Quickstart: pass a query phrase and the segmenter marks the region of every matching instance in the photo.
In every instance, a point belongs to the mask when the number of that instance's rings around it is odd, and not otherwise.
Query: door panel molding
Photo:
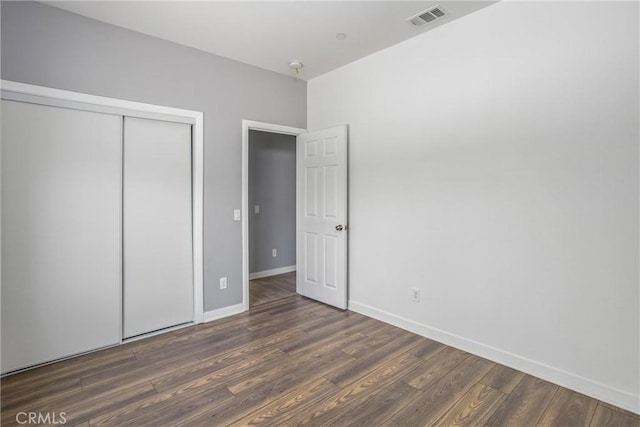
[[[305,296],[342,309],[347,309],[347,251],[348,235],[347,231],[348,213],[347,175],[348,165],[347,149],[348,145],[348,134],[346,125],[299,134],[297,138],[297,241],[305,243],[297,245],[297,257],[299,265],[296,283],[298,293]]]

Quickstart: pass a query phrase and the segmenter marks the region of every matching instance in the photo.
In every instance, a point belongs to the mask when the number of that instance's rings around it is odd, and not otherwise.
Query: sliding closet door
[[[2,250],[2,351],[2,372],[7,372],[120,342],[121,256],[121,166],[122,117],[118,116],[2,100],[2,214],[1,218]]]
[[[193,319],[192,202],[191,187],[191,125],[126,117],[124,125],[124,235],[124,337],[127,338],[194,320]]]

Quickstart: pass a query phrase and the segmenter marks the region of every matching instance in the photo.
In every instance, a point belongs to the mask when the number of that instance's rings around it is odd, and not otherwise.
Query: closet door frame
[[[203,322],[203,166],[204,155],[203,148],[203,129],[204,121],[203,112],[156,105],[93,95],[4,80],[0,80],[1,99],[9,100],[88,111],[98,112],[123,116],[168,121],[192,125],[192,231],[193,253],[193,284],[194,308],[193,323],[198,324]],[[139,338],[143,338],[154,334],[152,333]]]

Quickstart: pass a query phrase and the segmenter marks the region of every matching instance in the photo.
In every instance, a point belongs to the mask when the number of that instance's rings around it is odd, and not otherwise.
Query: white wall
[[[381,318],[639,413],[639,162],[638,3],[607,2],[502,2],[310,81],[308,87],[308,125],[311,130],[346,123],[350,124],[350,308]],[[422,303],[410,302],[411,287],[422,289]]]

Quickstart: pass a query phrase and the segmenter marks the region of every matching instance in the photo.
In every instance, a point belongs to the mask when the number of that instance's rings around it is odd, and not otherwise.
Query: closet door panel
[[[193,321],[193,271],[192,254],[191,125],[126,117],[124,125],[124,207],[123,211],[124,231],[124,338],[127,338],[187,322]]]
[[[118,116],[3,100],[2,105],[2,289],[2,372],[7,372],[117,343],[121,340],[121,168],[122,117]]]

